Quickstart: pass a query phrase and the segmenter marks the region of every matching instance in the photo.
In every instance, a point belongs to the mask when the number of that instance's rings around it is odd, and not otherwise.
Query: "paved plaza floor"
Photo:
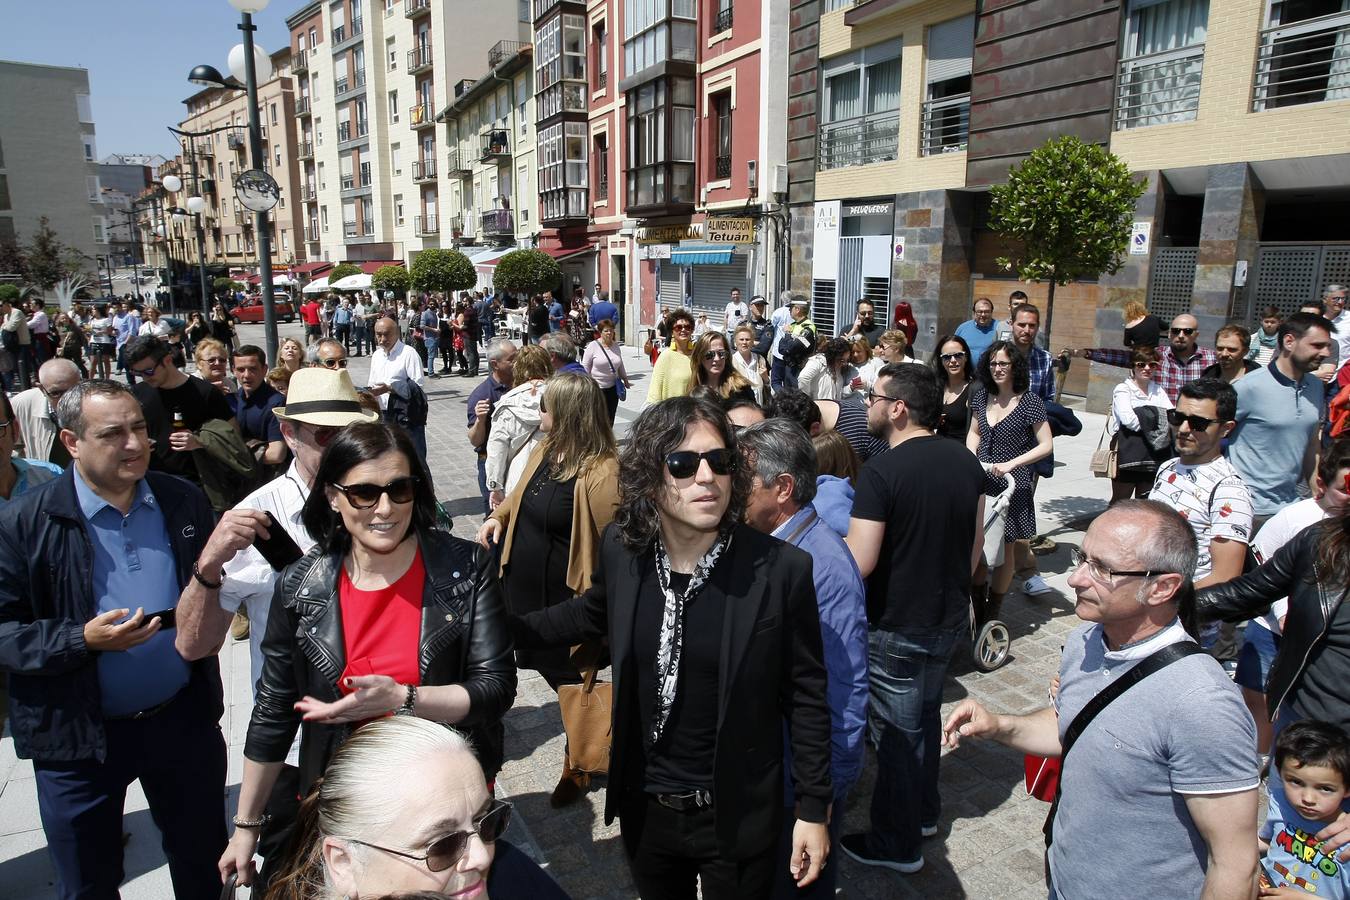
[[[925,844],[925,868],[910,877],[857,865],[837,851],[830,859],[839,874],[839,896],[851,898],[1044,898],[1041,828],[1048,806],[1025,794],[1022,756],[995,745],[966,741],[958,751],[944,755],[941,768],[943,807],[939,834]],[[1066,581],[1070,555],[1090,519],[1105,507],[1110,484],[1089,474],[1088,465],[1104,420],[1099,415],[1080,414],[1085,427],[1079,437],[1057,439],[1055,477],[1041,482],[1036,503],[1039,529],[1059,543],[1056,552],[1039,558],[1041,572],[1058,593],[1035,598],[1010,593],[1002,613],[1012,633],[1012,658],[1001,670],[985,675],[972,668],[968,647],[957,651],[944,692],[944,715],[957,701],[970,696],[999,711],[1030,711],[1045,704],[1047,683],[1056,670],[1064,635],[1076,625]],[[557,812],[547,802],[561,769],[563,738],[555,697],[539,676],[523,671],[516,703],[506,717],[506,761],[498,781],[499,794],[515,802],[519,814],[509,836],[540,861],[574,898],[635,898],[623,856],[617,826],[603,822],[603,778],[581,803]],[[40,824],[31,764],[16,759],[12,737],[0,739],[0,900],[44,900],[54,896],[53,877]],[[478,527],[480,505],[473,457],[465,441],[465,400],[477,380],[450,377],[427,380],[431,414],[427,430],[430,463],[438,495],[455,518],[454,533],[470,539]],[[139,786],[132,784],[127,799],[125,900],[167,900],[172,894],[156,830]],[[230,749],[227,792],[232,813],[239,786],[243,745],[252,704],[246,643],[230,643],[220,655],[227,705],[222,725]],[[635,384],[615,423],[621,439],[642,405],[650,366],[635,348],[625,348],[624,358]],[[869,751],[865,771],[843,811],[845,832],[866,829],[876,760]],[[355,383],[364,385],[369,357],[351,360]],[[242,326],[245,341],[261,343],[261,326]],[[299,326],[282,326],[282,334],[299,333]]]

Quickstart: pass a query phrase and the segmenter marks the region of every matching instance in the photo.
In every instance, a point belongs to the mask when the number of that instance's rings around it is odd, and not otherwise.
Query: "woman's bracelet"
[[[269,821],[271,817],[265,814],[256,819],[243,819],[236,815],[232,820],[234,825],[238,829],[259,829]]]

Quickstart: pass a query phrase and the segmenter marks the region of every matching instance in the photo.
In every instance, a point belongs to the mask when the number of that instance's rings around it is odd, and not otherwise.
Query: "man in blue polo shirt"
[[[61,897],[116,897],[122,878],[122,816],[127,786],[139,779],[160,832],[176,899],[213,900],[221,892],[216,863],[226,844],[224,789],[227,751],[218,725],[224,707],[216,656],[188,664],[175,649],[170,611],[190,578],[202,578],[194,566],[214,523],[206,497],[190,483],[164,473],[148,472],[150,445],[145,414],[127,386],[108,380],[79,383],[64,395],[56,410],[73,466],[51,483],[0,508],[0,668],[10,672],[12,727],[18,757],[33,759],[39,809]]]
[[[544,303],[548,309],[550,332],[557,332],[561,331],[566,312],[563,303],[550,291],[545,291],[543,297]]]
[[[280,425],[272,410],[285,403],[285,397],[266,382],[267,362],[265,351],[255,345],[243,345],[234,350],[232,359],[234,371],[240,390],[227,398],[238,425],[240,433],[260,464],[277,466],[287,461],[289,453],[281,433]]]
[[[620,324],[619,317],[619,309],[617,305],[610,301],[608,292],[600,290],[597,284],[597,299],[592,303],[588,312],[588,319],[592,329],[597,329],[600,322],[607,319],[614,323],[617,331]]]
[[[1310,476],[1316,461],[1318,431],[1325,408],[1323,383],[1312,373],[1330,356],[1334,326],[1324,316],[1300,312],[1287,317],[1277,332],[1278,355],[1264,368],[1247,374],[1233,385],[1238,395],[1236,425],[1229,439],[1229,460],[1251,492],[1254,532],[1282,507],[1297,500],[1298,484]]]
[[[468,439],[476,454],[478,481],[483,502],[484,516],[491,512],[485,470],[486,446],[491,426],[492,413],[496,402],[513,386],[513,367],[518,348],[510,340],[502,339],[489,344],[486,351],[489,370],[488,377],[473,390],[467,400],[467,421]]]

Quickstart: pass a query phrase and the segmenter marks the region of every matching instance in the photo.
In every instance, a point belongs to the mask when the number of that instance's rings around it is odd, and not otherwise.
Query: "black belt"
[[[711,791],[695,790],[681,793],[654,793],[650,795],[655,801],[666,807],[679,812],[684,812],[713,807],[713,801]]]
[[[130,714],[114,716],[104,716],[105,721],[119,721],[142,720],[153,716],[163,711],[177,699],[178,693],[173,697],[153,707]]]

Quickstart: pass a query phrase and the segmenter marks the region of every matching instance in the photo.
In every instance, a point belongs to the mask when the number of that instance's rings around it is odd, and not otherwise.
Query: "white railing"
[[[1261,34],[1253,88],[1253,109],[1257,111],[1284,106],[1350,99],[1350,13],[1343,12],[1264,30]]]
[[[1123,60],[1119,64],[1116,101],[1115,126],[1117,130],[1191,120],[1196,118],[1199,102],[1205,46],[1202,44]]]

